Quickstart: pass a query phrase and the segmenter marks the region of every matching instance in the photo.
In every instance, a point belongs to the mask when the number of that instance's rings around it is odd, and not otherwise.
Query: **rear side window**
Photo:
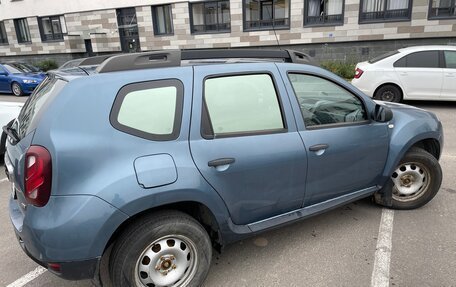
[[[181,82],[177,80],[163,80],[131,84],[123,87],[119,92],[116,98],[111,116],[111,123],[117,129],[124,132],[147,139],[160,141],[177,139],[179,133],[182,114],[183,86]]]
[[[394,67],[398,67],[419,68],[440,68],[439,61],[439,51],[423,51],[421,52],[412,53],[400,59],[394,63]]]
[[[446,64],[446,68],[455,69],[456,69],[456,51],[444,51],[445,60]]]
[[[238,75],[210,78],[205,81],[204,88],[204,96],[209,127],[209,131],[203,132],[216,137],[270,133],[284,131],[285,127],[277,92],[276,91],[272,77],[268,74],[253,74],[251,75]]]
[[[63,80],[57,78],[52,75],[50,75],[43,80],[43,81],[36,89],[24,105],[17,119],[17,127],[15,127],[18,133],[19,140],[21,139],[31,131],[36,128],[36,125],[44,106],[50,102],[55,96],[59,94],[67,82]]]

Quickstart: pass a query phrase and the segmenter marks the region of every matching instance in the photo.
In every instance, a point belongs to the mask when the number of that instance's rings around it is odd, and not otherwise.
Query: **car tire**
[[[391,177],[391,181],[386,185],[392,188],[392,209],[405,210],[415,209],[424,205],[434,198],[440,188],[442,179],[442,171],[438,160],[428,152],[420,148],[412,148],[404,157],[400,162]]]
[[[141,218],[129,226],[120,236],[114,245],[109,264],[111,278],[113,285],[121,287],[134,286],[201,286],[205,279],[210,267],[212,256],[212,248],[211,241],[206,231],[195,219],[184,213],[176,211],[161,211]]]
[[[374,99],[379,100],[387,102],[394,102],[398,103],[402,101],[402,92],[397,86],[391,85],[385,85],[381,87],[375,92]]]
[[[13,94],[18,97],[23,95],[24,94],[22,89],[20,85],[16,82],[13,82],[11,85],[11,89]]]

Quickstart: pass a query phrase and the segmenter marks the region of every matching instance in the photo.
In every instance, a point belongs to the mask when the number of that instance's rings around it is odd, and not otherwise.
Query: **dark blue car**
[[[4,63],[0,64],[0,93],[12,93],[16,96],[20,96],[32,93],[35,88],[42,82],[45,77],[45,73],[44,73],[37,68],[31,65],[25,63],[13,62],[8,63]]]

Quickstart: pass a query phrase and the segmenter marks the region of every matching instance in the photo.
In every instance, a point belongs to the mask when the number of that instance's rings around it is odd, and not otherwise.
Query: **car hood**
[[[424,115],[428,115],[435,119],[439,121],[438,117],[432,112],[428,111],[424,109],[409,105],[398,103],[387,102],[376,100],[374,100],[374,102],[380,105],[385,106],[391,109],[393,112],[398,111],[402,112],[406,114],[412,114],[416,117],[420,115],[418,114]]]

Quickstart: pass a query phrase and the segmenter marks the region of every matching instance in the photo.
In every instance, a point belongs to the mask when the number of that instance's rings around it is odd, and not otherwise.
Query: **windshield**
[[[39,72],[39,70],[35,67],[32,66],[28,64],[22,63],[8,63],[10,64],[5,64],[3,65],[6,70],[10,73],[14,74],[27,73]]]
[[[395,51],[391,51],[376,57],[375,57],[372,59],[368,61],[371,65],[372,64],[387,58],[400,52],[396,50]]]

